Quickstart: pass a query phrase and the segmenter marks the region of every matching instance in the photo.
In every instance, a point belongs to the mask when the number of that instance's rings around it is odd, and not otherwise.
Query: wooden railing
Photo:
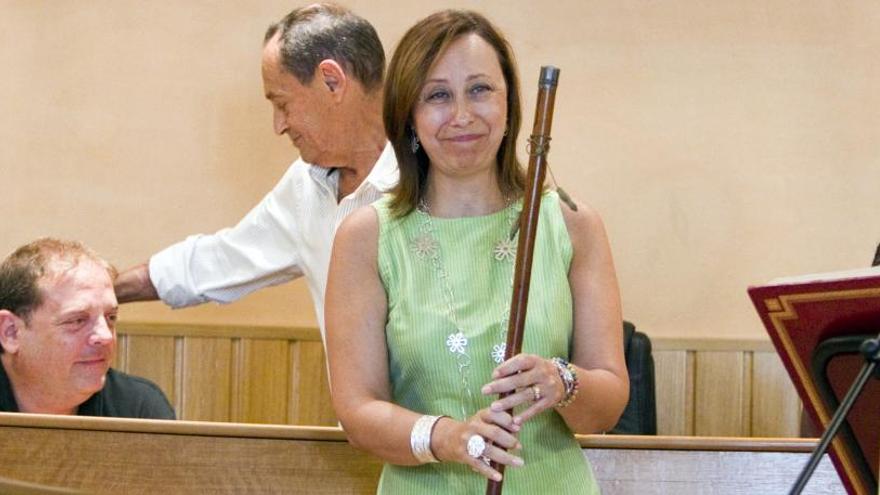
[[[210,493],[249,494],[279,493],[326,494],[374,494],[382,464],[379,459],[352,448],[339,428],[74,417],[0,413],[0,436],[3,440],[0,458],[3,476],[24,482],[72,488],[95,494],[203,494]],[[815,444],[815,439],[760,439],[591,435],[578,437],[604,495],[690,493],[731,495],[786,492]],[[843,493],[839,480],[826,456],[804,493]]]

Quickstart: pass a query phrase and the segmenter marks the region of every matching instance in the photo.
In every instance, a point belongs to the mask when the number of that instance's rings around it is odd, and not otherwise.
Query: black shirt
[[[85,416],[120,417],[154,419],[175,419],[175,413],[169,402],[159,387],[149,380],[109,369],[103,389],[93,395],[79,406],[76,415]],[[0,412],[19,412],[10,382],[3,366],[0,363]]]

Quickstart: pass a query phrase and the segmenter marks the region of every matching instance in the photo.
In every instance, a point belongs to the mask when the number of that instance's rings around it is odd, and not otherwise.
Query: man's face
[[[51,394],[57,398],[68,398],[77,405],[102,388],[115,351],[116,335],[115,327],[118,307],[111,279],[105,268],[91,260],[82,259],[76,266],[52,273],[40,281],[39,285],[43,296],[43,303],[31,313],[30,319],[18,333],[17,345],[13,351],[17,371],[29,386],[38,386],[42,394]]]
[[[327,89],[321,77],[316,76],[309,85],[302,85],[297,78],[284,70],[281,64],[278,41],[278,34],[264,47],[262,63],[262,74],[266,98],[273,104],[273,130],[279,135],[286,134],[298,149],[303,160],[311,164],[327,166],[339,165],[334,161],[338,146],[334,144],[334,137],[339,133],[338,129],[334,130],[332,111],[332,103],[328,98]]]

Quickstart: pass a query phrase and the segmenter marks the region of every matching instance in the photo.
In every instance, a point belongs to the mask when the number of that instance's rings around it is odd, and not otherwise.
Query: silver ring
[[[540,389],[538,385],[534,385],[531,387],[534,397],[533,402],[537,402],[541,400],[542,396]]]
[[[477,434],[473,434],[469,439],[467,443],[467,451],[468,455],[476,459],[483,457],[486,447],[485,439],[481,436]]]

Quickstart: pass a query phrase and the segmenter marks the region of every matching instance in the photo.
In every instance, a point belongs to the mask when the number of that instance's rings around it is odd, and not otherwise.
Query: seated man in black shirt
[[[150,381],[110,369],[116,346],[116,323],[118,306],[113,287],[116,269],[79,242],[40,239],[16,250],[0,264],[0,411],[54,414],[174,419],[174,411],[160,389]]]

